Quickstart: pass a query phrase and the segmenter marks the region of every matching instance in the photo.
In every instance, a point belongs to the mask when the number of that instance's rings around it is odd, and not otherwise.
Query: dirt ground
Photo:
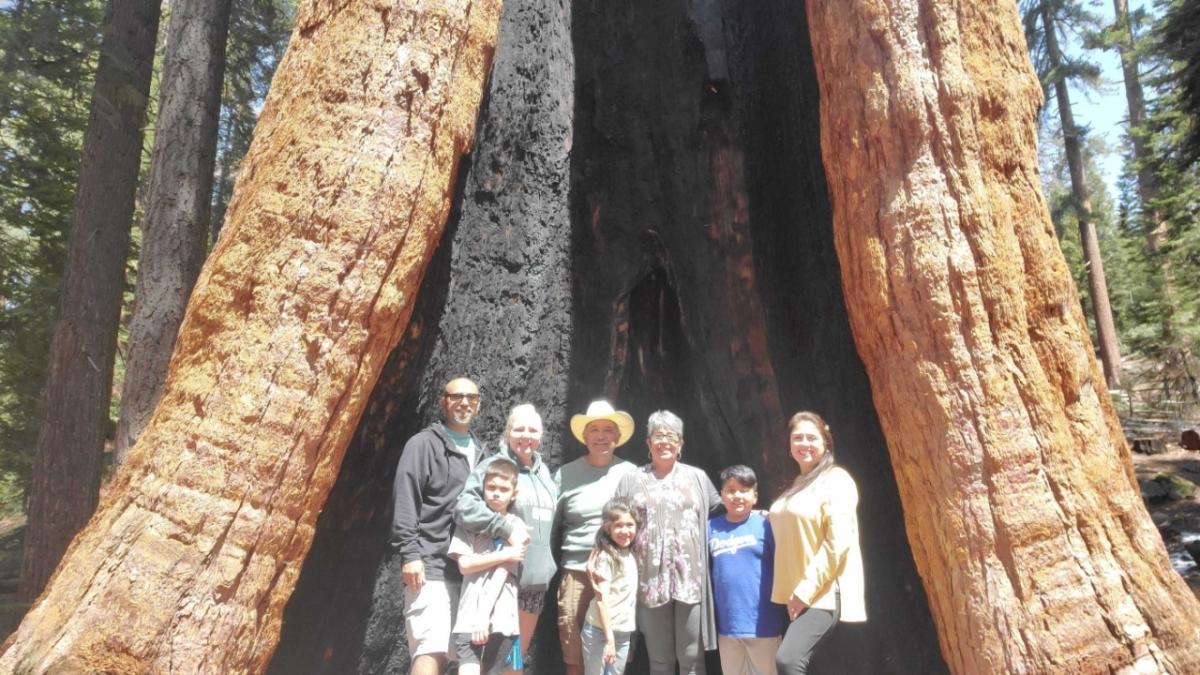
[[[1191,499],[1169,500],[1149,506],[1153,520],[1158,526],[1173,560],[1177,560],[1184,549],[1184,540],[1193,537],[1200,537],[1200,488]],[[1139,481],[1152,479],[1160,473],[1171,473],[1200,486],[1200,452],[1176,448],[1164,453],[1155,455],[1132,454],[1134,467]],[[1193,566],[1189,569],[1181,572],[1195,593],[1200,597],[1200,566]]]

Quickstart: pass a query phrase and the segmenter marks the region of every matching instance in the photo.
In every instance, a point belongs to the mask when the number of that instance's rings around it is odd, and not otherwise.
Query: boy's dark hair
[[[725,484],[728,480],[733,479],[745,487],[752,489],[756,489],[758,480],[756,474],[753,469],[745,465],[738,464],[723,469],[719,475],[721,488],[724,489]]]
[[[518,467],[514,462],[504,457],[496,457],[487,466],[483,478],[484,486],[490,480],[494,478],[502,478],[508,481],[515,487],[517,482],[518,474]]]

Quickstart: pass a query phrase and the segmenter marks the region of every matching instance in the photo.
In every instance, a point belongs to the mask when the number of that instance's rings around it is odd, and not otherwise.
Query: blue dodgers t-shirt
[[[731,523],[724,514],[710,518],[708,526],[708,538],[718,634],[722,636],[744,638],[781,636],[784,624],[784,606],[770,602],[773,579],[774,541],[768,520],[762,512],[755,511],[742,523]]]

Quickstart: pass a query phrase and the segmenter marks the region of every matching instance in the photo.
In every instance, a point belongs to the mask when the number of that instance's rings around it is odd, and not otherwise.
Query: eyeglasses
[[[460,403],[464,401],[471,403],[477,403],[481,396],[477,393],[455,393],[445,392],[444,397],[452,403]]]
[[[681,436],[672,432],[657,432],[649,436],[649,440],[653,443],[665,442],[672,443],[677,443],[681,440]]]

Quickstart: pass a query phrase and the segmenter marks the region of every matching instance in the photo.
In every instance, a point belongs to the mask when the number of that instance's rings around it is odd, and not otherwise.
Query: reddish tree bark
[[[1039,188],[1035,143],[1039,87],[1029,63],[1015,7],[1011,3],[859,0],[817,0],[808,4],[821,94],[822,144],[846,299],[858,349],[866,366],[903,498],[908,534],[939,631],[943,655],[955,672],[1115,672],[1134,666],[1141,672],[1191,672],[1200,668],[1200,606],[1173,569],[1139,496],[1126,448]]]
[[[476,114],[495,43],[499,0],[433,0],[392,5],[361,1],[312,3],[302,12],[288,53],[278,71],[230,208],[228,229],[201,275],[182,327],[161,402],[93,520],[74,541],[45,593],[5,645],[0,672],[242,672],[263,670],[277,641],[283,609],[311,542],[314,525],[374,382],[409,320],[415,291],[444,225],[458,163],[473,135]]]

